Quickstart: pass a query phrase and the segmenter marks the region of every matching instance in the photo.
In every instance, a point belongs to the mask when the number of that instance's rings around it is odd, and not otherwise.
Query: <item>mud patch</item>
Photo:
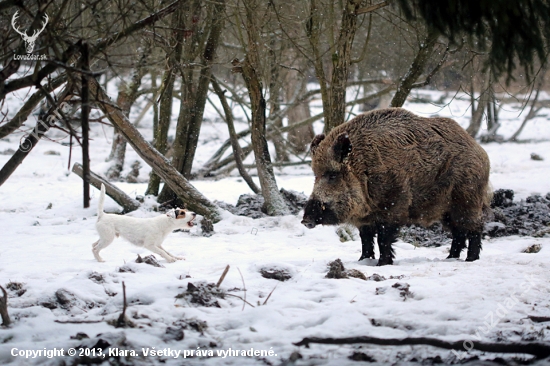
[[[367,354],[362,352],[354,351],[348,358],[351,360],[356,361],[367,362],[374,363],[372,362],[377,362],[377,360],[371,356]]]
[[[260,270],[260,274],[265,278],[270,279],[274,279],[283,282],[288,280],[292,278],[292,276],[289,272],[288,270],[280,268],[261,268]]]
[[[136,260],[134,261],[137,263],[144,263],[155,267],[159,267],[164,268],[164,266],[163,266],[159,263],[154,255],[149,255],[142,258],[138,253],[138,256]]]
[[[530,246],[523,251],[523,253],[538,253],[541,249],[541,245],[539,244],[535,244]]]
[[[177,299],[182,299],[186,300],[189,304],[195,304],[200,306],[221,308],[220,304],[219,304],[217,299],[225,299],[225,292],[212,283],[200,283],[194,284],[189,281],[186,291],[176,296]]]
[[[400,295],[403,299],[403,301],[405,301],[409,298],[415,297],[414,296],[412,292],[410,292],[410,285],[407,283],[396,283],[391,287],[398,290]]]
[[[102,284],[105,283],[105,279],[102,274],[98,273],[94,271],[95,272],[91,272],[88,276],[89,279],[98,284]]]
[[[328,271],[325,277],[326,278],[340,279],[347,278],[358,278],[363,280],[367,280],[366,276],[361,272],[357,270],[353,269],[349,270],[346,270],[341,260],[337,259],[331,262],[327,263]]]
[[[19,282],[10,282],[5,285],[7,292],[8,291],[13,295],[19,297],[26,293],[27,289],[24,288],[24,284]]]
[[[227,203],[218,201],[216,202],[219,206],[235,215],[251,217],[251,218],[255,219],[269,216],[263,211],[264,199],[261,195],[244,194],[239,197],[237,204],[234,206]],[[282,187],[280,191],[288,206],[291,214],[295,215],[304,208],[308,198],[302,193],[291,190],[286,190]]]

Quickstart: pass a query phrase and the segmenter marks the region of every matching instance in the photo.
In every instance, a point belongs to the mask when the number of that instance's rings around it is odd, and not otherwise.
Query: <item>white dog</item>
[[[167,252],[161,245],[168,234],[177,229],[188,229],[194,226],[193,221],[197,214],[183,209],[174,209],[163,215],[152,218],[137,218],[113,214],[106,214],[103,210],[105,195],[105,188],[102,183],[98,206],[98,219],[96,223],[96,228],[101,239],[94,243],[92,251],[96,259],[100,262],[104,261],[98,253],[112,243],[115,237],[121,236],[135,245],[146,248],[155,253],[160,255],[169,262],[173,262],[184,258],[175,256]]]

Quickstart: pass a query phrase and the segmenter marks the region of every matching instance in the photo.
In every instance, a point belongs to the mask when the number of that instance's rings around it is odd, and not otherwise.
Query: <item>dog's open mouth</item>
[[[189,227],[193,227],[195,225],[193,221],[195,220],[195,217],[194,217],[189,221],[188,220],[187,224]]]

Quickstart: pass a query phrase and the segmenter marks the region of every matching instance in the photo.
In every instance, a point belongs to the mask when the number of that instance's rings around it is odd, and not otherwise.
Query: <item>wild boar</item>
[[[453,120],[448,118],[426,118],[418,116],[402,108],[388,108],[365,113],[335,128],[326,135],[316,135],[311,144],[312,168],[315,178],[313,191],[304,209],[302,224],[311,229],[320,224],[329,225],[348,223],[356,226],[359,230],[362,243],[362,254],[359,260],[370,258],[374,259],[374,238],[376,234],[380,253],[379,266],[393,264],[394,253],[392,245],[396,240],[401,226],[412,224],[428,227],[438,220],[453,234],[449,258],[459,258],[468,238],[469,245],[466,262],[479,259],[484,216],[490,211],[489,158],[481,146],[461,127]]]

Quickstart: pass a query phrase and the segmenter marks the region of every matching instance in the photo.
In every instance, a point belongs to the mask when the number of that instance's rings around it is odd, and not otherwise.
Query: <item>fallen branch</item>
[[[90,184],[96,188],[101,190],[101,184],[104,184],[106,188],[106,194],[110,197],[116,202],[123,208],[123,213],[131,212],[136,210],[140,207],[140,203],[137,200],[133,199],[127,195],[121,190],[107,181],[107,180],[96,174],[90,171]],[[75,163],[72,168],[72,172],[82,178],[83,176],[83,166],[79,163]]]
[[[541,322],[550,322],[550,317],[542,316],[528,316],[528,318],[534,322],[540,323]]]
[[[1,286],[0,287],[1,291],[2,290],[3,295],[0,299],[0,315],[2,319],[2,326],[7,327],[11,324],[11,321],[8,313],[7,306],[8,299],[8,295],[5,289]]]
[[[74,319],[76,320],[54,320],[54,322],[61,324],[87,324],[100,323],[104,320],[103,319],[99,320],[78,320]]]
[[[469,350],[475,350],[484,352],[501,353],[532,354],[539,359],[545,358],[550,356],[550,344],[546,343],[537,343],[533,342],[525,343],[493,343],[466,341],[449,342],[434,338],[419,337],[395,338],[379,338],[367,336],[359,337],[337,338],[321,338],[315,337],[302,339],[301,341],[293,344],[297,346],[304,346],[308,348],[310,343],[327,344],[332,344],[336,345],[364,343],[388,346],[421,345],[428,345],[445,349],[458,350],[465,350],[465,344],[471,344],[473,348],[469,348]]]

